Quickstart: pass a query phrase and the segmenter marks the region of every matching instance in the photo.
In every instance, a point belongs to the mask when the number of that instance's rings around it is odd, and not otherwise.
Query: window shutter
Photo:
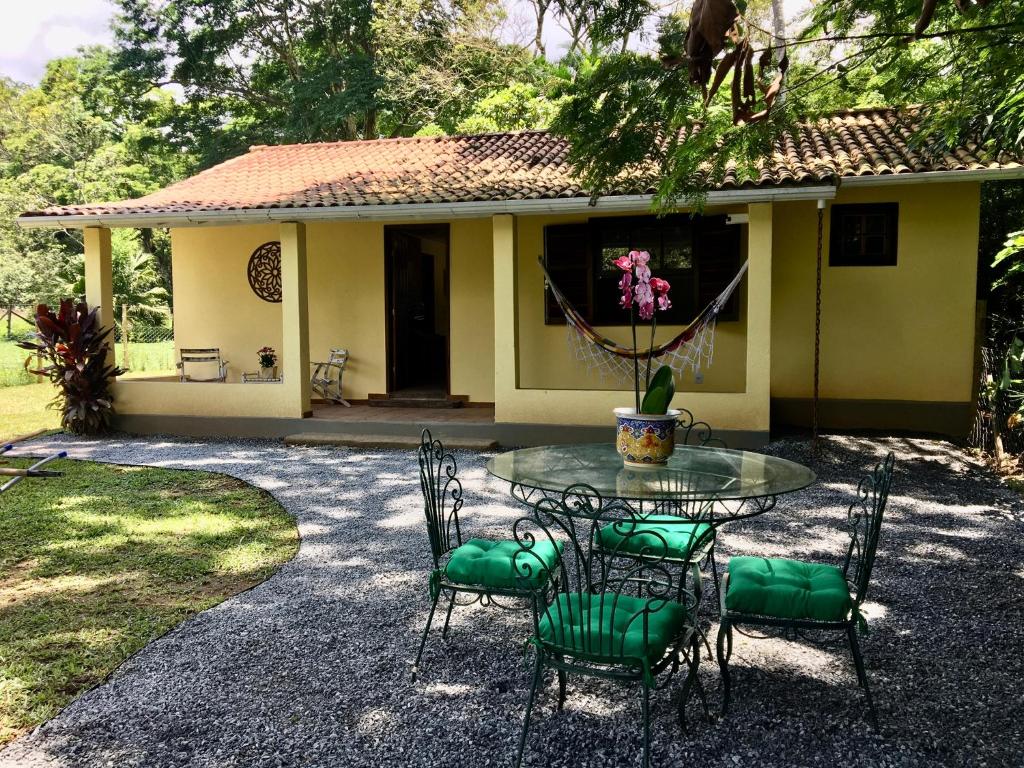
[[[695,250],[697,269],[697,311],[701,310],[719,295],[735,276],[740,264],[740,226],[727,224],[727,216],[709,216],[696,219]],[[723,308],[719,319],[726,320],[737,320],[739,316],[739,290],[732,295]]]
[[[545,252],[545,264],[552,278],[570,302],[588,322],[592,321],[592,263],[588,223],[549,225],[544,228]],[[545,291],[545,324],[559,324],[564,322],[564,316],[549,291]]]

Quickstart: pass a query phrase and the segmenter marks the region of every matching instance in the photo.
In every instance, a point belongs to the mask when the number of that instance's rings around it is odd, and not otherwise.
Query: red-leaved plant
[[[56,314],[45,304],[39,304],[35,315],[36,329],[35,340],[20,342],[19,346],[32,352],[43,363],[36,369],[29,368],[33,356],[26,359],[26,367],[31,373],[48,378],[59,390],[49,407],[62,411],[62,428],[75,434],[92,435],[108,431],[113,410],[113,400],[110,389],[112,378],[125,372],[121,369],[108,364],[109,336],[113,328],[101,328],[98,317],[98,307],[90,310],[84,302],[76,304],[68,299],[62,301]]]

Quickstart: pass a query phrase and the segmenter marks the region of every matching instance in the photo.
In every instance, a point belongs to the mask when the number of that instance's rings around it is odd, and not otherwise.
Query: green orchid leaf
[[[641,407],[641,413],[655,415],[666,413],[675,393],[675,387],[673,374],[670,366],[661,366],[655,373],[644,397]]]

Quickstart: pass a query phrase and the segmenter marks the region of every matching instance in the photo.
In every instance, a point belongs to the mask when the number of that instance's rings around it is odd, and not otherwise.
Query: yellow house
[[[655,270],[672,281],[675,309],[658,326],[658,341],[669,339],[747,262],[748,272],[716,325],[714,362],[683,376],[673,405],[687,409],[735,446],[763,443],[773,427],[809,424],[815,384],[816,308],[820,296],[818,355],[819,420],[823,427],[905,429],[959,435],[968,429],[975,377],[976,293],[980,182],[1024,176],[1024,167],[1005,158],[991,159],[973,145],[945,153],[907,145],[908,117],[890,109],[839,113],[781,138],[754,182],[731,176],[708,196],[702,215],[651,216],[651,188],[626,181],[595,201],[576,184],[566,163],[566,141],[542,131],[251,148],[248,153],[138,200],[28,212],[18,219],[23,227],[84,228],[87,298],[111,321],[111,227],[166,227],[171,232],[176,349],[218,348],[229,363],[224,383],[179,382],[177,378],[120,380],[114,385],[119,427],[131,431],[187,434],[280,436],[302,432],[415,433],[422,423],[445,422],[447,434],[490,437],[512,444],[605,438],[613,425],[612,408],[631,404],[630,382],[603,379],[566,346],[567,326],[546,293],[540,257],[589,322],[609,338],[628,341],[628,314],[616,308],[610,258],[633,247],[651,250]],[[350,351],[343,391],[353,409],[311,401],[310,360],[324,360],[332,347]],[[242,373],[256,370],[256,351],[267,345],[279,350],[280,382],[244,383]],[[375,405],[463,405],[460,410],[387,411]]]

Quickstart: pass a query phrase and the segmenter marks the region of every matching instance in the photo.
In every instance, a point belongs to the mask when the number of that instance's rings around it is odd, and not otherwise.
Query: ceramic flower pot
[[[657,466],[665,464],[674,450],[675,429],[680,410],[670,409],[664,415],[637,414],[635,408],[614,408],[617,421],[616,446],[626,466],[639,467]]]
[[[265,379],[277,379],[277,366],[272,366],[268,367],[260,367],[260,378]]]

